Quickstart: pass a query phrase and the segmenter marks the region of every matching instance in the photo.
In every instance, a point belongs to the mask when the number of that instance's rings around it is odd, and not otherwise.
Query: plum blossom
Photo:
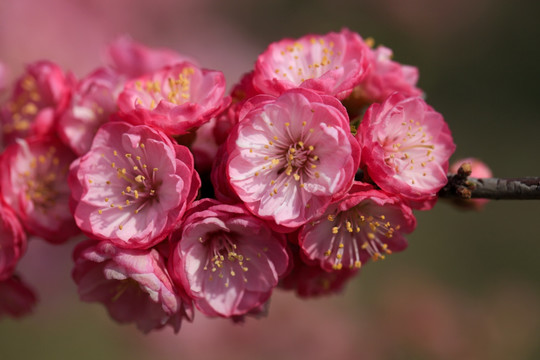
[[[56,138],[40,137],[32,137],[25,140],[21,139],[7,147],[0,159],[0,184],[4,201],[17,214],[26,230],[33,234],[42,238],[49,242],[58,244],[66,241],[71,237],[79,233],[69,209],[70,190],[66,185],[70,163],[75,159],[74,154]]]
[[[230,103],[230,98],[224,97],[225,91],[225,79],[223,73],[217,71],[202,69],[191,63],[186,62],[166,67],[158,71],[128,81],[118,99],[118,106],[122,112],[132,116],[123,119],[138,124],[145,124],[161,130],[170,135],[181,135],[199,127],[221,111]]]
[[[27,66],[26,71],[17,81],[12,95],[8,101],[0,110],[0,118],[2,125],[4,144],[8,145],[12,143],[18,138],[23,138],[34,135],[53,134],[58,117],[62,114],[69,101],[73,79],[69,76],[64,75],[63,71],[54,63],[47,61],[38,61]]]
[[[120,323],[135,323],[138,329],[145,333],[170,325],[175,332],[179,331],[182,319],[186,318],[191,321],[193,317],[191,301],[186,296],[182,289],[175,286],[172,282],[167,272],[164,259],[156,249],[141,250],[125,249],[119,248],[108,242],[99,242],[88,240],[77,246],[73,255],[75,263],[72,275],[78,287],[79,295],[82,301],[103,303],[111,317]]]
[[[18,219],[11,209],[3,204],[3,203],[0,199],[0,281],[5,280],[11,276],[17,263],[24,253],[26,251],[27,241],[26,235]]]
[[[404,204],[397,196],[390,196],[379,190],[374,190],[367,184],[356,183],[349,193],[331,205],[322,217],[303,226],[299,233],[299,244],[304,254],[311,260],[316,261],[326,270],[357,269],[370,258],[374,260],[384,259],[387,254],[405,249],[407,245],[406,239],[401,234],[413,232],[416,222],[410,208]]]
[[[350,269],[344,268],[339,271],[328,271],[324,269],[317,263],[305,258],[298,246],[289,244],[292,249],[294,264],[291,271],[280,282],[280,287],[286,290],[294,290],[299,297],[308,298],[337,293],[343,290],[348,281],[354,277],[358,272],[357,268]]]
[[[17,275],[14,275],[4,280],[0,281],[0,319],[7,315],[13,318],[19,318],[30,313],[37,303],[37,298],[32,288],[28,285]]]
[[[417,67],[408,65],[404,65],[392,60],[393,53],[392,50],[383,46],[380,46],[375,49],[367,51],[370,66],[360,84],[356,86],[351,94],[346,100],[347,107],[350,112],[353,107],[361,110],[373,103],[381,103],[393,93],[398,92],[407,97],[414,97],[422,95],[422,90],[416,87],[419,75]],[[372,45],[372,39],[366,39],[367,45]]]
[[[227,172],[231,186],[250,211],[262,218],[275,223],[279,231],[290,232],[323,212],[334,196],[347,191],[352,182],[359,162],[360,150],[357,142],[351,134],[346,110],[336,98],[318,94],[308,89],[292,89],[277,98],[261,94],[248,101],[241,112],[239,122],[233,130],[227,144],[228,159]]]
[[[69,180],[73,198],[73,213],[78,226],[90,237],[99,240],[108,240],[120,247],[135,248],[149,248],[161,241],[173,231],[177,222],[194,199],[200,186],[199,176],[194,170],[193,157],[186,147],[172,143],[164,134],[145,125],[134,126],[123,122],[111,122],[105,124],[98,130],[90,151],[72,165]]]
[[[420,209],[428,209],[432,207],[437,193],[447,182],[448,161],[455,148],[450,131],[441,114],[435,111],[419,97],[406,98],[403,94],[395,93],[381,104],[374,104],[369,108],[360,124],[357,135],[362,147],[362,163],[367,169],[370,178],[382,189],[387,192],[398,195],[407,201],[412,207]]]
[[[59,120],[58,131],[61,138],[76,154],[80,156],[85,154],[90,148],[94,136],[100,126],[104,123],[109,121],[111,115],[117,111],[116,101],[124,81],[112,70],[105,68],[99,68],[83,79],[79,81],[73,92],[71,102],[63,115]]]
[[[128,36],[121,36],[111,42],[107,48],[105,54],[107,64],[117,73],[129,78],[135,78],[147,74],[155,72],[165,66],[187,61],[195,63],[193,59],[184,55],[175,52],[169,49],[161,48],[150,48],[142,44],[136,42]]]
[[[311,89],[324,94],[336,96],[341,99],[345,98],[362,79],[369,66],[367,55],[368,49],[359,35],[344,28],[340,33],[329,33],[325,35],[306,35],[296,40],[292,39],[285,39],[271,44],[259,57],[256,63],[253,78],[253,85],[259,92],[278,96],[288,89],[299,87]]]
[[[170,273],[177,282],[182,285],[193,299],[197,308],[206,315],[228,317],[244,315],[254,311],[259,312],[270,296],[272,291],[278,284],[278,280],[288,269],[289,258],[283,235],[273,232],[263,221],[253,216],[242,205],[226,205],[212,199],[204,199],[195,203],[184,221],[182,228],[171,237],[174,244],[169,264]]]

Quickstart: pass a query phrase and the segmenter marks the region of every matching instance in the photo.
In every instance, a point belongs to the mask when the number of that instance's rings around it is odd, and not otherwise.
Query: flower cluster
[[[134,323],[143,333],[169,325],[177,332],[183,319],[192,321],[195,309],[208,316],[242,321],[247,316],[265,315],[274,288],[292,289],[303,298],[339,291],[369,260],[379,260],[408,246],[404,234],[412,232],[417,224],[411,209],[428,210],[434,205],[439,190],[446,184],[449,158],[455,148],[444,118],[424,101],[417,85],[418,69],[391,60],[392,51],[384,47],[373,48],[373,41],[346,29],[340,32],[281,40],[270,45],[258,58],[254,67],[227,94],[223,73],[200,67],[195,60],[166,49],[151,49],[123,37],[109,45],[107,64],[79,80],[47,60],[30,64],[12,88],[11,94],[0,110],[4,149],[0,159],[0,212],[3,226],[0,250],[0,287],[16,288],[15,265],[25,250],[27,232],[57,245],[81,233],[86,238],[75,248],[73,277],[83,301],[103,303],[112,318],[121,323]],[[20,301],[23,312],[32,301]],[[0,315],[7,308],[0,302]]]

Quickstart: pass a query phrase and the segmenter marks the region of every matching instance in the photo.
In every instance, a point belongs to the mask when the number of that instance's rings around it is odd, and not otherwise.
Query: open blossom
[[[116,103],[117,98],[123,84],[119,76],[114,72],[105,68],[100,68],[90,74],[79,82],[74,90],[71,102],[63,115],[59,121],[58,128],[59,134],[63,141],[79,156],[83,155],[90,149],[94,135],[102,124],[109,121],[110,116],[118,110]]]
[[[224,97],[225,89],[225,79],[223,73],[217,71],[202,69],[191,63],[186,62],[163,68],[153,73],[132,80],[127,83],[123,91],[119,96],[118,105],[122,112],[132,115],[125,120],[138,124],[145,124],[161,130],[170,135],[181,135],[199,127],[221,111],[229,104],[230,98]]]
[[[26,249],[27,243],[26,235],[19,221],[16,216],[10,208],[5,206],[0,199],[0,281],[7,279],[11,276],[17,263],[24,253]]]
[[[318,94],[308,89],[292,89],[277,98],[264,95],[257,96],[247,103],[238,123],[232,132],[227,143],[228,161],[227,171],[231,186],[250,210],[259,217],[276,223],[280,231],[290,232],[323,212],[333,197],[348,190],[353,180],[359,161],[360,150],[357,142],[351,134],[349,128],[349,122],[345,109],[336,98]]]
[[[200,179],[194,170],[193,157],[186,147],[172,143],[170,139],[162,133],[145,125],[135,126],[121,122],[110,122],[102,126],[96,135],[91,150],[72,165],[69,181],[74,203],[73,210],[77,225],[90,237],[100,240],[109,240],[118,246],[130,248],[149,248],[165,238],[174,228],[186,209],[195,197],[200,186]]]
[[[384,259],[386,254],[406,249],[407,243],[402,234],[412,232],[417,224],[410,208],[402,203],[398,197],[390,196],[379,190],[374,190],[369,186],[356,182],[350,192],[342,198],[331,205],[322,217],[303,226],[299,234],[299,243],[304,253],[309,259],[319,262],[322,267],[327,270],[335,270],[360,268],[370,257],[374,260]]]
[[[400,196],[415,208],[426,209],[431,207],[438,191],[447,183],[448,160],[455,148],[450,131],[441,114],[435,111],[419,97],[406,98],[403,94],[395,93],[381,104],[374,104],[369,108],[360,124],[358,137],[362,145],[362,162],[365,166],[372,180],[385,191]]]
[[[369,65],[366,53],[368,49],[358,34],[345,29],[338,33],[331,33],[324,35],[307,35],[296,40],[290,39],[285,39],[270,45],[265,52],[260,55],[256,63],[253,78],[254,87],[262,93],[278,95],[289,89],[299,87],[308,88],[324,94],[336,96],[341,99],[347,96],[362,79]]]
[[[134,41],[128,36],[121,36],[111,43],[106,50],[107,64],[118,73],[129,78],[133,78],[154,72],[166,66],[186,61],[195,62],[190,58],[175,52],[169,49],[159,49],[150,48]]]
[[[75,158],[74,154],[57,139],[45,137],[33,137],[25,140],[20,139],[6,148],[0,159],[0,179],[3,199],[19,217],[24,227],[31,233],[42,238],[51,243],[61,243],[79,233],[69,209],[70,191],[66,184],[69,166]]]
[[[170,273],[176,281],[182,284],[200,311],[207,315],[229,317],[248,314],[253,311],[260,311],[261,307],[269,298],[273,289],[277,286],[279,277],[283,275],[288,267],[289,259],[283,235],[274,232],[261,220],[253,216],[242,205],[226,205],[210,199],[204,199],[196,203],[185,220],[181,230],[173,234],[172,239],[175,244],[169,262]]]
[[[67,105],[71,91],[72,78],[67,78],[58,66],[48,61],[39,61],[26,66],[26,71],[17,81],[10,99],[0,110],[0,116],[5,146],[19,138],[23,138],[34,135],[54,134],[57,119]]]
[[[191,301],[186,297],[184,292],[173,284],[167,272],[164,259],[156,249],[143,250],[121,249],[108,242],[99,242],[88,240],[78,245],[74,252],[75,265],[72,275],[78,287],[79,295],[82,301],[103,303],[112,318],[121,323],[135,323],[139,329],[145,333],[169,325],[178,333],[183,318],[193,320]]]
[[[0,281],[0,319],[7,315],[8,317],[18,318],[28,314],[32,311],[37,302],[37,298],[33,290],[23,281],[16,275],[14,275],[6,279]]]

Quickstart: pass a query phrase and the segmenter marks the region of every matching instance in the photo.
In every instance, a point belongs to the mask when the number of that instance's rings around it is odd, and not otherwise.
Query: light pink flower
[[[116,72],[130,78],[135,78],[147,74],[152,73],[166,66],[186,61],[194,62],[191,58],[177,53],[169,49],[161,48],[153,49],[134,41],[128,36],[120,36],[106,48],[106,61]]]
[[[227,170],[231,186],[250,210],[258,216],[276,223],[280,231],[291,231],[324,212],[333,197],[347,191],[353,180],[359,161],[360,150],[357,142],[351,134],[346,110],[336,98],[318,94],[308,89],[294,89],[288,91],[276,99],[270,96],[260,95],[247,102],[240,114],[240,121],[232,132],[227,143],[229,156]]]
[[[48,61],[38,61],[27,66],[25,74],[18,79],[11,97],[7,103],[0,110],[0,117],[2,125],[4,144],[9,145],[17,139],[35,135],[53,134],[55,129],[56,121],[59,116],[64,110],[69,100],[73,80],[69,77],[67,78],[58,66]]]
[[[111,115],[117,111],[116,101],[123,82],[115,72],[105,68],[100,68],[93,72],[78,83],[72,97],[71,102],[64,114],[60,119],[58,126],[58,132],[63,141],[79,156],[84,155],[90,148],[94,136],[98,129],[103,123],[108,122]]]
[[[191,301],[187,298],[184,292],[173,284],[167,272],[164,259],[156,249],[141,250],[125,249],[118,248],[107,242],[99,242],[88,240],[78,245],[74,252],[75,266],[72,273],[73,278],[77,285],[80,299],[87,302],[98,302],[103,303],[111,317],[119,323],[135,323],[138,329],[145,333],[170,325],[176,333],[180,329],[182,318],[186,318],[191,321],[193,317]]]
[[[384,259],[387,254],[405,249],[407,245],[406,239],[401,234],[413,232],[416,222],[410,208],[402,203],[398,196],[390,196],[379,190],[373,190],[370,186],[359,183],[355,184],[349,193],[331,205],[322,217],[303,226],[299,233],[299,244],[305,254],[310,260],[317,261],[321,267],[329,271],[335,270],[360,268],[362,264],[371,258],[375,260]]]
[[[340,271],[328,271],[320,267],[318,263],[305,259],[298,246],[289,244],[292,249],[294,265],[291,272],[284,277],[280,282],[280,287],[286,290],[294,290],[299,297],[307,298],[338,293],[343,290],[348,281],[354,277],[358,273],[358,269],[348,269],[344,268]]]
[[[366,113],[359,127],[358,137],[362,145],[362,162],[365,166],[371,179],[386,192],[398,195],[407,201],[414,208],[427,209],[431,207],[436,199],[436,194],[447,182],[448,161],[455,148],[450,131],[441,114],[435,111],[419,97],[407,98],[403,95],[395,93],[381,104],[373,104]]]
[[[474,158],[466,158],[455,161],[450,167],[449,172],[454,174],[458,172],[459,168],[466,163],[470,164],[471,168],[471,177],[476,178],[489,178],[493,176],[491,169],[485,163],[478,159]],[[472,199],[468,200],[458,200],[453,202],[460,206],[466,208],[470,208],[474,210],[481,210],[489,201],[489,199]]]
[[[3,199],[19,217],[24,227],[31,233],[42,238],[51,243],[62,243],[79,232],[69,208],[70,191],[67,185],[67,177],[70,164],[75,158],[74,154],[56,138],[34,137],[25,140],[21,139],[6,148],[0,159],[0,180]]]
[[[277,96],[286,90],[298,87],[308,88],[324,94],[336,96],[341,99],[345,98],[361,80],[369,65],[366,53],[368,49],[358,34],[345,29],[338,33],[331,33],[324,35],[306,35],[296,40],[292,39],[285,39],[271,44],[264,53],[260,55],[256,63],[253,78],[254,87],[261,92]]]
[[[217,71],[202,69],[188,62],[184,62],[129,81],[118,99],[118,106],[123,113],[132,115],[124,120],[139,124],[145,124],[161,130],[170,135],[181,135],[199,127],[221,111],[229,104],[231,98],[225,97],[225,79],[223,73]]]
[[[72,165],[69,181],[74,202],[73,206],[74,216],[78,226],[90,237],[100,240],[108,240],[121,247],[134,248],[149,248],[165,238],[174,228],[186,209],[195,197],[200,186],[200,179],[194,170],[193,157],[186,147],[172,143],[170,139],[162,133],[147,126],[135,126],[121,122],[111,122],[105,124],[99,129],[89,152]]]
[[[169,264],[170,273],[177,282],[182,284],[200,311],[207,315],[229,317],[247,314],[252,311],[259,311],[262,305],[267,301],[278,282],[278,278],[284,274],[288,267],[289,259],[283,235],[275,233],[261,220],[253,216],[242,205],[226,205],[210,199],[204,199],[195,203],[184,221],[181,231],[174,233],[171,239],[178,243],[174,246]]]
[[[26,250],[27,242],[26,235],[19,221],[16,216],[10,208],[4,205],[0,199],[0,281],[7,279],[11,276],[17,263]]]
[[[6,315],[15,318],[19,318],[28,314],[32,311],[36,304],[37,298],[33,290],[17,276],[15,275],[0,282],[0,320]]]

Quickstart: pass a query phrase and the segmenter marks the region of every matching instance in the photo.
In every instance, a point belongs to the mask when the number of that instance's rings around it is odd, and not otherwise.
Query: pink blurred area
[[[260,49],[247,37],[229,22],[211,11],[213,0],[162,0],[144,1],[122,0],[50,0],[46,1],[26,0],[2,0],[0,4],[0,60],[5,63],[11,80],[18,76],[26,63],[40,59],[48,59],[57,63],[64,69],[73,71],[79,78],[103,63],[103,47],[118,36],[128,34],[135,40],[152,47],[167,47],[192,57],[199,61],[203,67],[217,69],[226,73],[228,84],[238,80],[240,75],[252,66]]]
[[[0,320],[0,359],[187,359],[325,359],[389,359],[496,360],[540,358],[540,290],[538,279],[538,230],[531,225],[537,222],[538,203],[490,203],[481,214],[463,214],[444,204],[418,216],[418,229],[408,237],[410,245],[407,251],[363,268],[342,294],[306,301],[280,289],[275,291],[267,318],[249,319],[241,326],[222,319],[208,319],[197,312],[194,324],[185,322],[177,336],[169,329],[144,336],[133,327],[114,324],[101,305],[80,303],[70,274],[72,266],[71,252],[79,238],[57,247],[33,238],[17,272],[38,292],[39,302],[32,315],[20,320]],[[274,2],[197,0],[0,0],[0,61],[6,65],[7,80],[15,80],[26,64],[41,59],[52,60],[81,78],[103,63],[103,47],[118,36],[126,34],[150,47],[166,47],[192,57],[204,67],[224,71],[229,89],[249,69],[271,40],[348,28],[402,51],[395,51],[396,60],[419,66],[421,86],[449,122],[461,156],[480,155],[506,176],[539,175],[539,161],[529,161],[526,154],[537,154],[538,115],[535,102],[526,105],[501,107],[500,96],[507,102],[509,88],[514,102],[538,94],[537,80],[532,73],[519,77],[498,68],[520,70],[525,59],[537,63],[529,48],[536,39],[533,31],[512,34],[506,27],[529,24],[495,0],[465,1],[394,0],[289,2],[280,0]],[[499,29],[513,37],[502,44],[492,33]],[[528,90],[521,91],[523,82],[530,82]],[[477,136],[488,128],[489,136]],[[507,121],[512,118],[512,137]],[[518,136],[519,129],[531,129]]]

